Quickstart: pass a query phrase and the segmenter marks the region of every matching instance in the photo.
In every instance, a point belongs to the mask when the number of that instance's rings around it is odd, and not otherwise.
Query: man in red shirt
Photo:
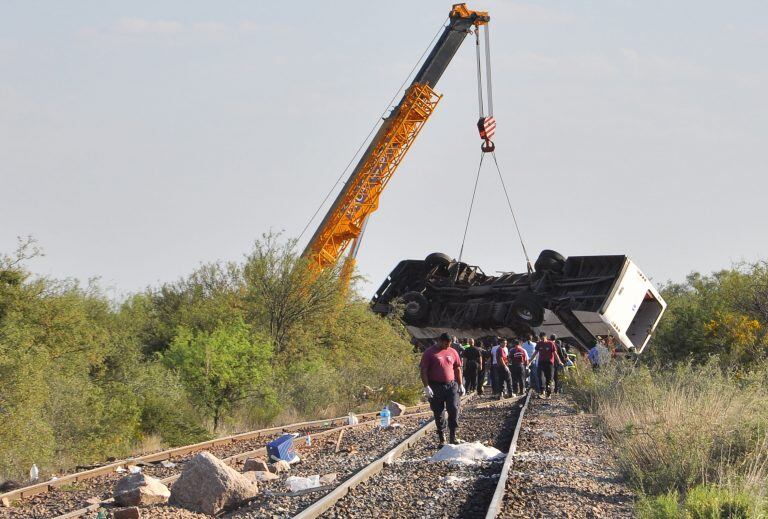
[[[451,346],[451,338],[446,332],[439,337],[438,344],[430,347],[423,354],[420,365],[421,375],[425,394],[429,400],[431,409],[434,415],[439,441],[442,446],[445,442],[445,426],[444,411],[447,411],[450,443],[454,444],[458,443],[456,436],[460,398],[465,393],[462,376],[462,363],[458,353]]]
[[[551,396],[553,378],[554,378],[555,363],[562,366],[563,363],[558,354],[554,339],[557,338],[553,336],[552,340],[547,340],[545,332],[541,332],[539,341],[536,346],[534,355],[531,362],[538,357],[538,362],[539,378],[541,382],[543,399]]]
[[[527,353],[521,344],[521,340],[517,338],[513,340],[513,347],[509,353],[512,382],[512,391],[513,395],[520,395],[524,392],[526,369],[529,360]]]

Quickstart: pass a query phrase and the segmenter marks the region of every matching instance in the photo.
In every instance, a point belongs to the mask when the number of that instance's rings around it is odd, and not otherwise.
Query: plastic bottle
[[[391,418],[391,414],[387,406],[385,406],[381,412],[380,414],[381,420],[381,428],[385,428],[390,426]]]
[[[29,473],[30,479],[30,481],[34,481],[38,480],[39,476],[39,472],[38,468],[36,464],[33,464],[31,468]]]
[[[306,436],[306,444],[307,446],[311,446],[312,444],[312,440],[310,435],[308,433]]]

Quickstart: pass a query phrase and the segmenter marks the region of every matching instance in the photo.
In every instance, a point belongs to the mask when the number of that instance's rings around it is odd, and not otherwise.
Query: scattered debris
[[[256,482],[262,482],[274,480],[281,478],[278,475],[271,472],[265,471],[246,471],[248,472],[243,472],[243,476],[251,481]]]
[[[169,498],[171,494],[167,486],[162,483],[159,479],[140,473],[136,473],[127,476],[119,480],[115,486],[114,495],[115,503],[119,506],[128,506],[149,505],[159,503],[165,503]]]
[[[295,435],[291,434],[285,434],[268,443],[266,447],[269,459],[274,461],[283,460],[291,463],[292,458],[295,456],[295,450],[293,444],[293,440],[295,439]]]
[[[485,461],[502,458],[506,455],[495,448],[486,446],[479,442],[473,442],[471,443],[465,443],[457,445],[448,444],[443,446],[438,452],[428,460],[432,462],[447,461],[455,464],[470,465],[478,461]]]
[[[308,477],[294,476],[288,477],[285,482],[290,491],[293,492],[315,488],[320,486],[320,475],[313,475]]]
[[[354,413],[350,412],[348,415],[348,425],[356,425],[360,422],[359,421],[357,417]]]
[[[165,460],[161,461],[161,466],[165,468],[174,468],[178,465],[177,464],[168,460]]]
[[[321,485],[328,485],[334,482],[337,478],[337,473],[333,472],[335,473],[329,473],[324,475],[320,477],[319,481]]]
[[[452,475],[449,475],[442,478],[441,481],[446,484],[453,484],[466,482],[469,479]]]
[[[335,445],[335,453],[338,453],[340,449],[341,442],[344,434],[344,429],[341,429]]]
[[[278,474],[285,472],[289,472],[290,471],[290,467],[289,463],[283,460],[279,460],[272,465],[272,471]]]
[[[404,414],[406,410],[406,406],[403,405],[394,401],[390,401],[387,405],[392,417],[399,416]]]
[[[260,458],[249,458],[244,462],[243,472],[259,471],[274,472],[270,468],[266,461]]]
[[[193,511],[214,515],[220,511],[240,504],[255,496],[258,492],[258,485],[247,478],[207,451],[203,451],[186,463],[180,477],[172,486],[170,502],[174,504]]]

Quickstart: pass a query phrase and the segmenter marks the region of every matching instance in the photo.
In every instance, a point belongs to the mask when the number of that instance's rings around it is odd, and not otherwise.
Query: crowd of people
[[[425,395],[434,414],[439,441],[441,445],[445,443],[445,430],[447,425],[450,444],[460,443],[457,434],[460,398],[470,391],[483,395],[488,385],[496,398],[515,397],[532,388],[543,399],[549,399],[553,393],[562,392],[565,371],[575,366],[576,354],[571,352],[568,344],[552,335],[542,332],[536,337],[530,333],[524,340],[518,337],[510,338],[494,337],[476,341],[472,338],[459,339],[444,332],[438,340],[424,351],[420,366]],[[599,369],[616,356],[610,336],[608,345],[599,339],[590,350],[587,357],[593,369]]]

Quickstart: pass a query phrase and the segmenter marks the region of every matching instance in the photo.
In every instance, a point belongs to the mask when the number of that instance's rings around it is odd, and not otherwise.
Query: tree
[[[260,386],[268,380],[272,348],[269,342],[257,336],[252,339],[250,327],[244,323],[242,319],[238,319],[231,323],[219,325],[212,333],[201,331],[194,331],[186,327],[180,327],[169,349],[162,357],[165,365],[177,372],[194,399],[206,408],[213,421],[214,431],[218,428],[224,415],[232,409],[233,405],[257,393]]]
[[[312,271],[307,260],[296,255],[295,250],[295,240],[290,240],[284,243],[279,243],[279,234],[270,233],[263,235],[263,241],[256,241],[253,252],[248,256],[244,269],[248,303],[254,321],[262,323],[273,340],[278,354],[284,350],[289,333],[293,327],[300,323],[306,326],[318,317],[338,309],[344,297],[344,291],[340,288],[337,268],[319,272]]]

